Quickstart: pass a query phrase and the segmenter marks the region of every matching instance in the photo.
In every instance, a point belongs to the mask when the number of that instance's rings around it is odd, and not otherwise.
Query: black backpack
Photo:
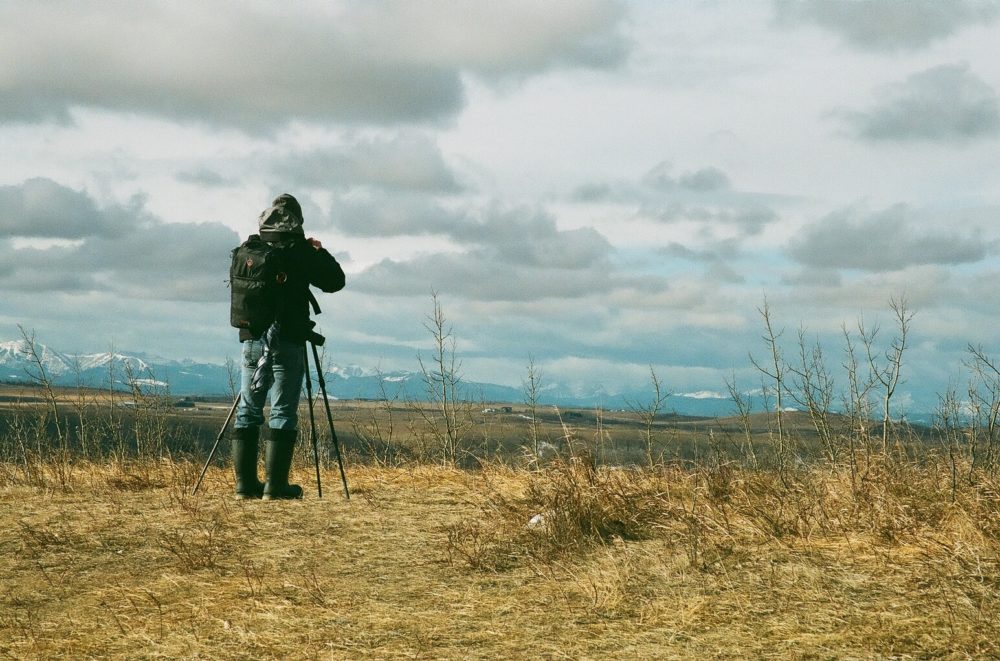
[[[289,277],[287,267],[289,246],[265,242],[256,234],[250,236],[245,242],[233,250],[230,271],[231,303],[231,325],[236,328],[249,330],[253,337],[258,337],[267,330],[276,318],[285,293],[282,289],[287,285]]]

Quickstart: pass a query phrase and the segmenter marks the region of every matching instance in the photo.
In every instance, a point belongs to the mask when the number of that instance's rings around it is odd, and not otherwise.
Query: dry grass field
[[[183,461],[35,466],[31,475],[15,463],[0,466],[0,656],[15,658],[290,658],[310,659],[681,658],[988,658],[1000,655],[1000,482],[985,477],[952,493],[945,465],[872,465],[855,487],[846,469],[815,466],[785,475],[730,467],[632,469],[596,468],[585,459],[550,462],[537,471],[489,465],[473,472],[426,465],[394,467],[348,466],[353,498],[344,500],[336,471],[324,471],[324,498],[317,499],[308,462],[299,463],[294,476],[309,489],[300,502],[235,502],[229,471],[213,467],[198,495],[189,493],[201,466]]]
[[[317,498],[310,444],[301,442],[292,476],[307,488],[304,501],[235,501],[225,441],[196,496],[191,491],[228,409],[227,402],[203,402],[181,409],[154,397],[114,405],[99,392],[16,389],[0,402],[0,658],[605,659],[735,658],[816,659],[1000,658],[1000,487],[994,443],[967,446],[963,430],[944,428],[933,438],[900,426],[887,447],[876,434],[854,439],[839,421],[834,458],[820,453],[807,416],[788,414],[776,443],[774,420],[764,416],[727,420],[660,418],[650,427],[625,412],[547,410],[530,430],[524,410],[465,408],[456,430],[461,452],[452,462],[441,452],[442,424],[433,408],[338,401],[335,413],[353,497],[345,500],[327,434],[319,439],[324,497]]]

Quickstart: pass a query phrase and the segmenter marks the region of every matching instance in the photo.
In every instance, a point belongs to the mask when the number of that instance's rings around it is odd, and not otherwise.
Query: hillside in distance
[[[231,379],[238,379],[237,366],[188,360],[172,360],[138,352],[67,353],[36,342],[35,351],[46,374],[54,385],[70,387],[114,388],[128,391],[133,383],[146,391],[156,391],[178,396],[231,396]],[[427,389],[422,374],[414,371],[382,371],[355,365],[343,366],[328,364],[324,371],[328,395],[335,399],[404,400],[427,400]],[[651,395],[642,387],[614,393],[598,385],[582,391],[557,383],[544,383],[539,396],[540,404],[571,407],[627,408],[630,402],[646,403]],[[712,417],[730,415],[734,410],[732,401],[718,393],[704,391],[672,395],[667,400],[664,412],[683,415]],[[30,383],[39,376],[39,367],[22,340],[0,342],[0,381],[11,383]],[[520,404],[526,399],[522,388],[463,380],[460,384],[462,398],[473,401]]]

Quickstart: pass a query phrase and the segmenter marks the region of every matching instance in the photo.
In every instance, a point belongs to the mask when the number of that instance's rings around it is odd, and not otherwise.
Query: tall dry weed
[[[631,540],[645,539],[655,535],[655,524],[662,519],[669,504],[664,495],[666,487],[659,473],[647,470],[598,467],[588,456],[557,460],[525,475],[523,492],[513,496],[501,489],[490,490],[481,516],[464,520],[448,528],[448,551],[452,560],[460,559],[472,567],[482,569],[504,569],[528,560],[548,562],[616,539]]]

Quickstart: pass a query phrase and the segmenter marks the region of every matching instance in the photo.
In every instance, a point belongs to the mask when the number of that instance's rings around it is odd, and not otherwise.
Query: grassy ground
[[[540,473],[498,467],[472,472],[424,466],[401,468],[350,467],[352,500],[344,500],[336,472],[324,473],[325,498],[282,503],[234,501],[229,472],[213,468],[198,496],[189,495],[200,467],[184,462],[128,468],[75,464],[67,475],[20,480],[18,467],[6,466],[0,479],[0,655],[13,658],[575,658],[978,658],[1000,656],[1000,488],[989,481],[962,489],[952,503],[947,475],[932,468],[870,473],[868,482],[852,488],[849,473],[815,467],[783,481],[773,474],[720,470],[621,471],[558,463]],[[304,485],[312,481],[306,468],[295,475]],[[540,525],[527,525],[533,514],[542,514]]]

